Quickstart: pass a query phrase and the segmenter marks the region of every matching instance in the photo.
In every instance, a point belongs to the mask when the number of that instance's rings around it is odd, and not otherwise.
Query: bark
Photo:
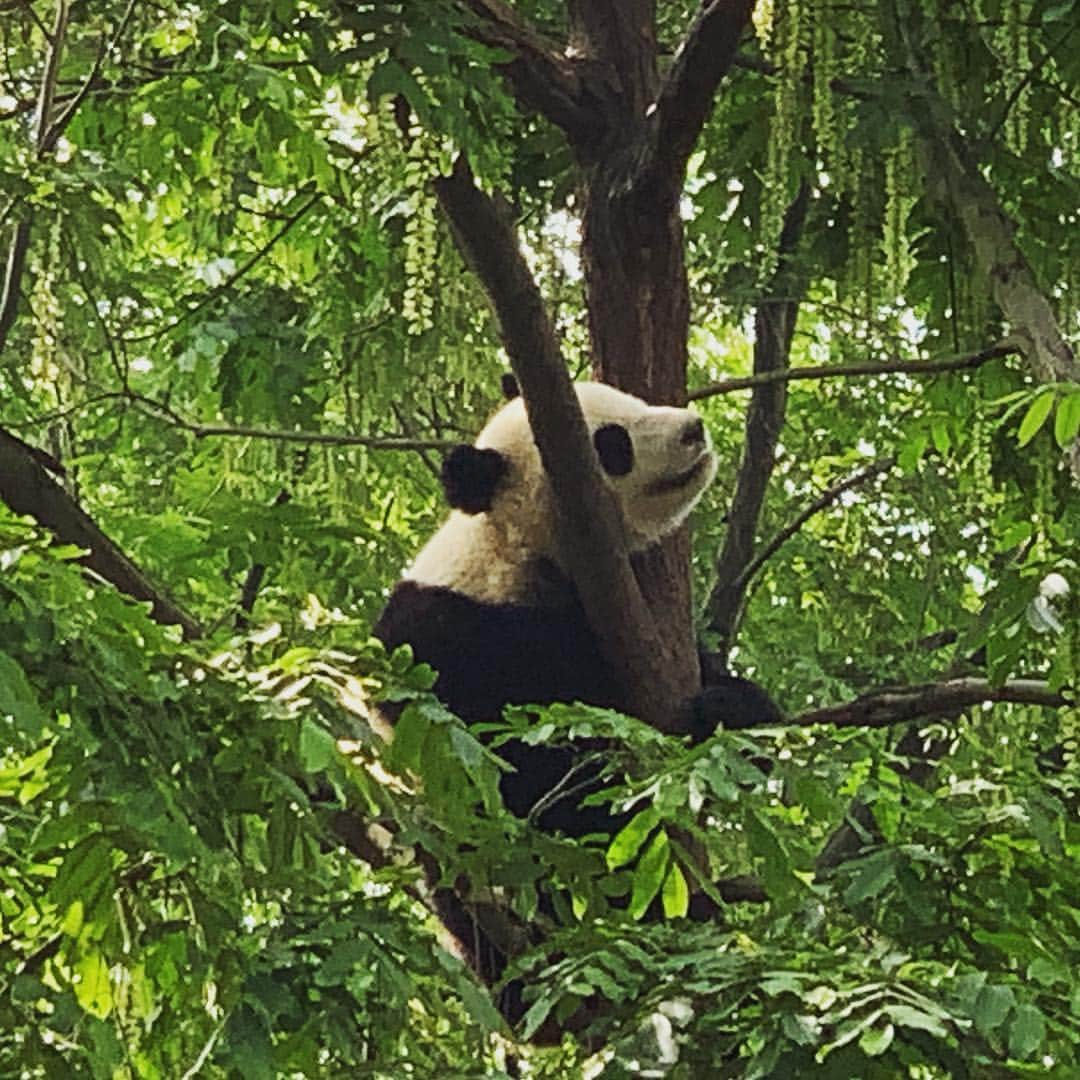
[[[595,93],[590,84],[602,80],[591,67],[569,53],[567,44],[547,36],[531,25],[513,8],[500,0],[463,0],[462,6],[471,16],[462,28],[463,32],[482,43],[509,53],[511,58],[499,66],[518,102],[525,108],[539,112],[564,131],[573,144],[583,146],[598,142],[602,135],[603,122],[595,103],[605,95]]]
[[[613,4],[581,0],[570,5],[575,53],[618,74],[617,103],[606,105],[606,136],[599,154],[577,146],[578,158],[590,166],[585,176],[582,251],[594,376],[655,403],[682,404],[686,401],[687,349],[690,309],[679,201],[687,159],[710,110],[718,85],[729,67],[752,5],[741,3],[704,4],[666,80],[657,75],[655,21],[652,3]],[[689,576],[689,538],[685,529],[652,552],[635,560],[635,568],[682,698],[696,690],[699,683]],[[719,36],[731,48],[715,48]]]

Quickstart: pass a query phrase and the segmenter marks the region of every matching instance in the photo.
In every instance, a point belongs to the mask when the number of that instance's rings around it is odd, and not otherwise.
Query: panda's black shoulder
[[[373,631],[389,650],[408,643],[417,662],[427,663],[439,672],[434,691],[452,711],[467,719],[495,719],[507,704],[538,704],[579,700],[598,705],[613,704],[617,692],[580,603],[553,579],[547,599],[559,598],[561,603],[498,603],[482,601],[450,589],[404,580],[397,585]]]

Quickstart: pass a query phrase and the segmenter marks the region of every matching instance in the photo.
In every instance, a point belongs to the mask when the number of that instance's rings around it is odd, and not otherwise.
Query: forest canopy
[[[842,3],[831,0],[429,0],[425,3],[0,0],[0,1073],[28,1077],[511,1076],[925,1077],[1074,1076],[1080,1072],[1080,498],[1080,6],[1074,0]],[[440,458],[483,426],[508,368],[517,376],[565,514],[593,506],[559,477],[596,471],[574,431],[567,378],[597,378],[661,404],[694,403],[713,438],[721,471],[685,531],[644,560],[580,558],[570,570],[595,625],[623,625],[632,717],[581,706],[510,710],[479,734],[432,696],[433,672],[370,638],[391,586],[446,513]],[[577,841],[541,832],[500,805],[498,740],[521,734],[538,742],[610,739],[610,799],[636,812],[618,836]],[[689,743],[667,711],[699,683],[699,644],[706,660],[765,685],[787,722]],[[431,912],[432,889],[461,889],[485,935],[502,931],[526,1010],[515,1029]],[[391,744],[370,720],[379,698],[404,706]],[[593,511],[601,540],[616,525]]]

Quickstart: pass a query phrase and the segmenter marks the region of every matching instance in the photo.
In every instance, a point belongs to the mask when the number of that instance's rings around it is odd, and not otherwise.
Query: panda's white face
[[[529,602],[535,591],[536,565],[545,558],[564,570],[555,539],[551,490],[520,397],[504,405],[483,429],[474,446],[461,452],[480,464],[478,473],[471,468],[461,496],[456,498],[449,478],[446,485],[455,511],[418,557],[408,577],[420,583],[455,589],[479,600]],[[716,474],[716,459],[700,417],[686,409],[654,406],[602,383],[579,383],[574,386],[604,475],[620,502],[628,546],[633,552],[647,548],[679,527]]]

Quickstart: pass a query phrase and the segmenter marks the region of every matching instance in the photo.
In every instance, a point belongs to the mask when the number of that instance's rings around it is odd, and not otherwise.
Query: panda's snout
[[[687,422],[683,430],[680,441],[684,445],[692,446],[699,444],[704,444],[706,440],[704,424],[700,417],[694,417]]]

